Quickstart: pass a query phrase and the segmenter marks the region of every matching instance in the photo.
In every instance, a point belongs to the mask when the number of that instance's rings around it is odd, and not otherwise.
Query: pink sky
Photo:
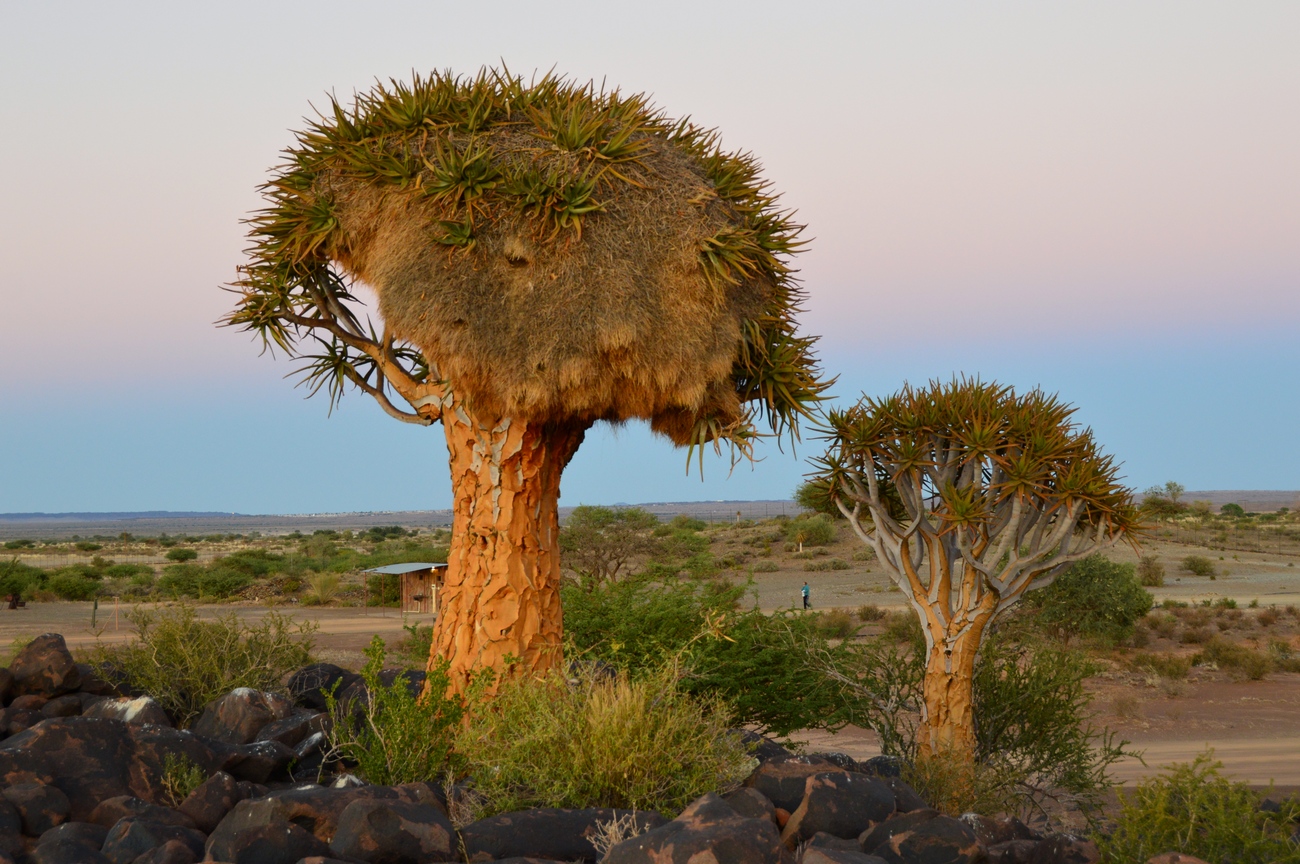
[[[652,93],[666,111],[722,128],[726,143],[758,152],[789,206],[797,208],[815,240],[800,262],[810,293],[807,327],[826,336],[826,349],[856,382],[881,360],[860,354],[864,338],[892,357],[949,345],[947,372],[986,369],[984,347],[1022,338],[1067,354],[1102,335],[1113,343],[1237,340],[1286,346],[1300,323],[1300,8],[1294,2],[1180,3],[668,3],[634,6],[603,3],[434,3],[14,4],[0,5],[0,110],[6,132],[0,144],[0,400],[88,388],[267,390],[287,368],[260,359],[242,336],[210,326],[230,305],[217,287],[232,277],[243,243],[239,219],[258,204],[254,189],[311,104],[385,77],[444,67],[469,72],[504,58],[516,72],[550,69]],[[1293,371],[1270,370],[1277,390],[1294,392]]]

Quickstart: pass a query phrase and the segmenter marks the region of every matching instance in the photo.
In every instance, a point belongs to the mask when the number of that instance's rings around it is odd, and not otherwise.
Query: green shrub
[[[280,691],[286,675],[311,662],[312,636],[318,626],[312,622],[295,622],[289,617],[270,610],[258,623],[245,623],[234,612],[200,621],[194,608],[185,605],[157,611],[136,608],[126,616],[135,631],[134,639],[126,644],[96,647],[92,660],[108,681],[123,675],[129,684],[152,696],[181,727],[186,725],[201,712],[207,703],[237,687]]]
[[[809,561],[804,564],[802,569],[806,572],[823,572],[832,570],[831,561]]]
[[[679,662],[683,672],[680,686],[689,693],[720,696],[730,703],[737,722],[779,735],[806,728],[824,728],[835,725],[843,702],[838,684],[808,668],[809,656],[836,652],[816,630],[813,617],[789,612],[767,615],[756,609],[742,610],[738,604],[749,586],[675,580],[663,582],[635,579],[605,584],[590,592],[567,585],[562,590],[565,632],[574,653],[607,662],[634,675],[653,672],[667,662]]]
[[[704,521],[686,514],[677,514],[666,526],[673,530],[681,530],[693,532],[703,531],[707,526]]]
[[[1251,680],[1260,680],[1273,670],[1273,662],[1269,654],[1255,650],[1245,645],[1230,642],[1215,636],[1207,641],[1204,648],[1196,655],[1195,661],[1199,664],[1212,663],[1219,668],[1241,674]]]
[[[194,560],[198,558],[198,551],[190,548],[177,547],[169,549],[165,556],[167,560],[178,563]]]
[[[780,568],[776,562],[769,560],[757,561],[752,566],[753,572],[760,573],[764,573],[777,572]]]
[[[1181,679],[1187,676],[1192,665],[1192,658],[1171,654],[1152,653],[1141,655],[1133,660],[1133,666],[1137,669],[1147,669],[1165,679]]]
[[[834,523],[828,516],[820,514],[801,516],[790,521],[785,528],[786,539],[792,543],[805,546],[823,546],[832,543],[836,536],[836,527]]]
[[[1165,575],[1164,567],[1154,555],[1141,556],[1137,565],[1136,574],[1141,585],[1145,587],[1159,587],[1164,585]]]
[[[20,562],[16,557],[8,561],[0,561],[0,597],[16,594],[22,597],[28,596],[32,590],[42,587],[48,578],[48,574],[45,570]]]
[[[557,676],[506,681],[492,701],[471,706],[470,720],[457,741],[457,751],[465,756],[487,814],[533,807],[587,808],[592,807],[638,808],[674,815],[701,794],[734,789],[755,765],[739,735],[730,730],[732,720],[723,701],[715,696],[693,696],[684,689],[672,665],[635,677],[622,673],[608,675],[591,665],[581,667],[573,684]]]
[[[171,565],[165,568],[163,574],[157,581],[157,590],[167,596],[200,599],[220,599],[228,597],[252,584],[255,579],[247,573],[225,567],[223,559],[219,559],[206,566],[191,562]]]
[[[1222,764],[1214,760],[1211,750],[1189,763],[1166,766],[1164,775],[1139,783],[1132,794],[1120,793],[1120,811],[1113,831],[1095,836],[1104,863],[1115,864],[1142,862],[1166,852],[1176,852],[1213,862],[1229,861],[1241,864],[1300,861],[1300,852],[1288,838],[1294,821],[1300,818],[1300,805],[1294,799],[1284,803],[1278,813],[1259,811],[1260,795],[1243,783],[1234,783],[1221,776]]]
[[[1212,561],[1207,557],[1199,555],[1189,555],[1182,560],[1182,569],[1187,572],[1199,576],[1211,576],[1215,574],[1215,568]]]
[[[814,625],[819,633],[828,638],[846,639],[856,635],[857,628],[854,624],[852,616],[848,610],[840,609],[833,609],[817,613],[813,618]]]
[[[383,638],[375,634],[365,653],[367,661],[361,673],[369,695],[357,705],[338,703],[333,692],[326,695],[331,721],[330,743],[333,754],[355,763],[358,775],[374,785],[388,785],[441,780],[449,771],[454,772],[460,763],[453,751],[455,736],[465,714],[464,704],[458,696],[446,696],[450,681],[445,664],[428,671],[428,696],[413,696],[404,677],[399,675],[388,685],[380,678],[386,656]]]
[[[974,688],[977,751],[975,759],[1009,782],[1008,793],[1018,800],[1022,808],[1040,807],[1057,789],[1070,793],[1086,811],[1096,811],[1110,787],[1109,767],[1128,754],[1125,741],[1117,742],[1111,732],[1094,728],[1089,722],[1091,699],[1084,682],[1099,669],[1081,653],[1046,644],[1030,644],[995,635],[984,644],[975,673]]]
[[[421,625],[417,624],[402,625],[406,635],[397,642],[395,648],[399,656],[409,665],[418,668],[424,668],[430,659],[433,633],[433,627],[429,625]]]
[[[29,539],[16,539],[14,540],[6,541],[4,544],[4,548],[8,550],[15,550],[19,549],[32,548],[36,545],[35,542]]]
[[[1246,512],[1240,504],[1234,503],[1227,503],[1221,506],[1220,511],[1224,515],[1229,517],[1238,518],[1245,517]]]
[[[1048,587],[1030,592],[1023,603],[1024,613],[1034,625],[1055,636],[1094,638],[1112,643],[1119,643],[1131,639],[1136,623],[1152,609],[1153,599],[1138,583],[1132,566],[1111,561],[1098,553],[1077,562],[1056,578]]]
[[[887,613],[874,604],[864,604],[857,610],[857,615],[862,622],[871,622],[878,621],[884,618]]]
[[[46,588],[62,600],[81,601],[90,600],[101,592],[101,582],[97,579],[92,579],[78,573],[57,572],[46,582]]]
[[[919,620],[914,612],[909,609],[901,612],[888,612],[884,618],[884,637],[896,643],[904,643],[924,645],[924,634]]]
[[[80,551],[97,551],[103,548],[102,544],[89,541],[79,541],[74,544],[75,548]]]
[[[330,572],[312,573],[307,579],[307,583],[310,587],[311,592],[306,601],[314,605],[327,604],[337,596],[340,583],[340,575]]]
[[[186,754],[165,753],[163,763],[163,790],[169,806],[176,808],[208,778],[201,766],[195,763]]]

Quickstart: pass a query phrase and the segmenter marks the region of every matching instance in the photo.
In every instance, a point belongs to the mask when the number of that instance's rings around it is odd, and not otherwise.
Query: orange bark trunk
[[[923,687],[923,701],[920,733],[918,743],[918,754],[922,759],[937,755],[972,763],[976,749],[975,722],[973,704],[973,676],[978,652],[989,617],[981,615],[977,617],[974,624],[951,634],[931,628],[932,643],[928,655]]]
[[[498,681],[507,676],[543,673],[561,663],[562,616],[561,612],[558,507],[561,473],[581,443],[586,427],[534,424],[508,419],[482,421],[458,405],[444,411],[442,420],[449,449],[453,497],[453,528],[446,575],[431,647],[430,664],[448,661],[452,691],[463,692],[475,672],[491,669]]]

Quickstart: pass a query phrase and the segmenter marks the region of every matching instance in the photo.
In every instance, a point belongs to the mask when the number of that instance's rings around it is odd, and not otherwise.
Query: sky
[[[243,259],[244,218],[260,205],[256,189],[313,106],[390,78],[443,68],[470,74],[487,63],[610,82],[722,132],[725,146],[754,151],[813,241],[797,261],[809,297],[802,327],[817,335],[840,403],[959,373],[1054,391],[1073,404],[1136,489],[1173,479],[1192,489],[1300,489],[1300,157],[1300,5],[1293,2],[831,3],[808,2],[512,3],[17,3],[0,3],[0,512],[179,510],[291,513],[447,508],[450,498],[442,432],[395,422],[358,393],[334,410],[293,386],[292,363],[263,356],[248,335],[213,325],[233,304],[222,289]],[[820,445],[763,443],[755,466],[711,460],[688,476],[685,452],[632,424],[593,430],[564,476],[563,504],[787,498]]]

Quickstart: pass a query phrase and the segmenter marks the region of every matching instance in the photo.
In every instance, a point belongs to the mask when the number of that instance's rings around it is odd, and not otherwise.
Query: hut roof
[[[387,575],[401,575],[429,570],[444,568],[448,566],[445,562],[439,563],[413,562],[409,563],[396,564],[367,569],[362,572]]]

